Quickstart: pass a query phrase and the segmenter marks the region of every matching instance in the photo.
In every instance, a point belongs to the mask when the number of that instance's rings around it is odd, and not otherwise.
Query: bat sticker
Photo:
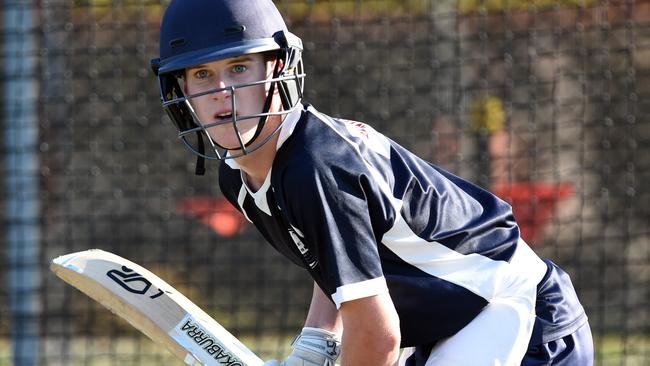
[[[143,295],[147,293],[147,292],[152,286],[151,282],[144,277],[126,266],[122,266],[121,271],[114,269],[107,272],[106,275],[126,290],[132,293]],[[149,296],[152,300],[160,296],[165,292],[158,288],[158,292],[153,295]]]
[[[244,366],[244,363],[240,360],[220,341],[218,337],[210,333],[208,329],[192,318],[190,314],[187,314],[183,321],[176,326],[171,335],[178,343],[183,344],[185,349],[191,350],[194,354],[198,354],[203,351],[212,359],[218,362],[218,365],[237,366]]]

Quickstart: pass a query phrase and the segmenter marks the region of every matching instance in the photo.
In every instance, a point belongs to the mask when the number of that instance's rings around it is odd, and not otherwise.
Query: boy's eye
[[[208,77],[209,76],[209,72],[207,70],[203,69],[195,72],[194,75],[197,79],[203,79]]]
[[[244,65],[235,65],[234,67],[233,65],[232,71],[236,73],[242,73],[246,71],[247,69],[248,68]]]

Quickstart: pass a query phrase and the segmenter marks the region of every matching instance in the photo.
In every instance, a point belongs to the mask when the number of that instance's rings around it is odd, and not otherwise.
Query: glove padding
[[[265,362],[263,366],[336,366],[335,362],[340,353],[340,340],[335,333],[318,328],[304,327],[300,335],[297,336],[292,343],[293,350],[286,360],[280,362],[276,360],[272,360]]]

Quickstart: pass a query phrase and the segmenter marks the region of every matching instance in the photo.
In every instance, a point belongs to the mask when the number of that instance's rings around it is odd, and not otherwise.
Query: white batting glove
[[[336,334],[322,329],[309,327],[304,327],[300,335],[297,336],[292,343],[293,350],[286,360],[282,361],[272,360],[265,362],[263,366],[336,366],[335,362],[340,353],[340,340]]]

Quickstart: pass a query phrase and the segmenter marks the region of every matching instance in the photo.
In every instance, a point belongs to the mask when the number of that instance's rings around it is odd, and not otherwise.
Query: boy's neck
[[[253,152],[236,159],[237,162],[246,179],[246,183],[252,191],[257,191],[263,184],[272,166],[275,157],[277,140],[280,133],[276,133],[268,142]]]

